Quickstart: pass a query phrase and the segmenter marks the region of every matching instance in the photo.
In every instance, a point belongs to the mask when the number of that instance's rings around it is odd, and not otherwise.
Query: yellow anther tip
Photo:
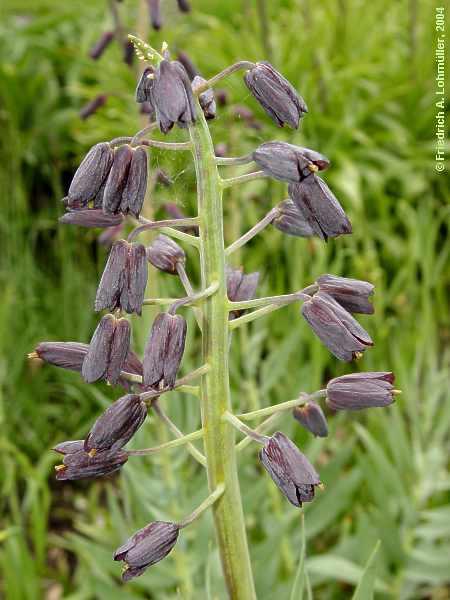
[[[319,169],[315,164],[311,163],[308,165],[308,169],[312,172],[318,172],[319,170]]]

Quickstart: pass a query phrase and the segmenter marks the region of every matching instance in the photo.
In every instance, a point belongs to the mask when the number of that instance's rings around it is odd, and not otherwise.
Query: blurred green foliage
[[[352,220],[354,234],[327,243],[289,238],[271,228],[233,258],[233,263],[262,273],[261,295],[294,291],[325,272],[367,279],[376,284],[376,315],[360,319],[376,341],[356,369],[394,371],[403,394],[392,408],[330,417],[330,438],[314,441],[286,416],[282,424],[317,467],[327,488],[305,510],[307,546],[306,566],[316,599],[331,600],[350,597],[378,540],[382,542],[358,589],[359,599],[374,581],[377,599],[450,598],[450,489],[449,306],[449,175],[434,173],[434,5],[424,0],[322,0],[284,0],[267,2],[269,38],[263,36],[257,1],[248,0],[195,0],[193,13],[181,15],[170,0],[165,0],[165,29],[149,36],[154,46],[166,39],[173,51],[186,50],[204,75],[211,76],[235,60],[269,58],[301,92],[311,109],[298,131],[278,130],[262,113],[237,74],[224,84],[230,100],[210,127],[216,143],[227,143],[227,155],[245,154],[264,140],[282,139],[320,150],[333,161],[326,178]],[[107,251],[96,242],[97,232],[57,225],[63,207],[59,202],[81,157],[95,142],[135,132],[141,123],[133,97],[136,74],[121,62],[121,49],[113,44],[97,63],[86,57],[89,49],[111,21],[104,1],[3,0],[0,30],[0,187],[1,191],[0,336],[0,595],[8,600],[59,599],[225,599],[209,516],[185,532],[172,556],[123,589],[119,581],[119,567],[110,559],[114,547],[153,518],[177,519],[191,510],[206,494],[204,471],[180,448],[153,458],[132,458],[120,476],[112,480],[55,484],[50,447],[61,440],[81,438],[104,407],[121,393],[116,388],[83,385],[77,375],[26,361],[26,356],[40,340],[88,340],[97,322],[91,306]],[[282,401],[323,386],[328,378],[349,371],[323,348],[300,317],[295,305],[234,333],[231,357],[232,396],[242,411]],[[240,476],[259,599],[288,598],[300,555],[300,514],[285,502],[258,465],[254,446],[241,455]],[[286,194],[281,183],[253,182],[225,194],[226,238],[230,243]],[[152,165],[164,168],[175,179],[171,188],[157,187],[151,200],[158,218],[164,201],[177,202],[190,216],[195,214],[194,172],[189,158],[153,152]],[[198,427],[199,416],[195,398],[172,393],[163,401],[171,417],[186,433]],[[162,442],[169,436],[153,418],[133,443],[134,448]],[[125,0],[121,6],[129,32],[143,31],[137,0]],[[110,94],[106,105],[87,121],[78,119],[79,108],[101,92]],[[182,294],[178,281],[152,273],[152,280],[161,293]],[[197,365],[198,347],[191,318],[189,350],[184,361],[184,373]],[[253,110],[258,128],[251,128],[236,113],[236,104]],[[145,337],[151,317],[135,320],[137,350]],[[194,282],[199,281],[195,252],[189,252],[188,270]]]

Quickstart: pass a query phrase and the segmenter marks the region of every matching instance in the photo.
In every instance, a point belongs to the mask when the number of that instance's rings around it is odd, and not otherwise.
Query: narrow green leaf
[[[357,587],[351,600],[373,600],[375,583],[377,561],[376,560],[381,542],[378,540],[367,562],[363,573],[360,579]]]

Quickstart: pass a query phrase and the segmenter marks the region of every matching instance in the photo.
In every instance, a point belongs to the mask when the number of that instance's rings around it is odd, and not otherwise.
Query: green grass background
[[[449,250],[449,178],[434,172],[434,2],[423,0],[284,0],[268,2],[269,38],[262,36],[256,1],[193,0],[193,13],[180,16],[171,0],[164,1],[165,28],[149,37],[156,47],[165,39],[173,50],[186,50],[207,78],[236,60],[269,58],[301,92],[311,109],[298,131],[278,130],[259,108],[237,73],[225,83],[230,103],[210,126],[216,143],[227,142],[229,156],[247,153],[264,140],[281,139],[320,150],[332,160],[326,177],[352,221],[354,234],[327,243],[290,238],[271,228],[233,258],[233,264],[261,272],[261,295],[294,291],[325,272],[367,279],[376,284],[375,316],[360,318],[376,342],[354,369],[394,371],[403,394],[392,408],[330,417],[330,437],[315,441],[286,416],[281,425],[315,464],[327,488],[306,509],[307,563],[315,598],[329,600],[349,598],[378,539],[382,541],[377,559],[376,599],[450,599],[450,545]],[[117,479],[56,484],[50,447],[61,440],[82,438],[95,418],[121,392],[103,385],[84,386],[77,374],[28,363],[25,356],[40,340],[88,340],[97,322],[91,307],[107,251],[96,242],[97,232],[57,225],[62,198],[76,166],[92,143],[135,132],[141,123],[133,97],[136,75],[122,63],[119,48],[113,45],[96,64],[87,58],[87,51],[110,22],[105,1],[3,0],[0,27],[0,240],[0,596],[8,600],[169,599],[224,599],[225,593],[209,515],[185,531],[173,555],[124,588],[119,582],[120,568],[110,559],[115,546],[152,519],[176,519],[189,512],[206,494],[204,473],[181,448],[152,458],[132,458]],[[324,349],[299,316],[298,306],[290,306],[235,333],[231,357],[231,383],[235,406],[243,410],[291,399],[300,391],[315,391],[333,376],[350,371]],[[258,465],[254,445],[241,454],[240,477],[259,600],[288,599],[300,553],[299,512],[289,505]],[[225,194],[226,238],[230,242],[286,195],[285,185],[255,181]],[[152,166],[161,166],[176,180],[172,188],[157,187],[151,200],[159,218],[163,202],[175,201],[191,215],[195,215],[194,172],[189,158],[152,153]],[[200,425],[196,399],[171,393],[163,402],[172,419],[187,433]],[[168,440],[168,435],[153,417],[133,441],[136,448]],[[111,94],[105,107],[84,123],[78,117],[79,108],[101,91]],[[161,294],[182,294],[177,280],[151,271],[152,282]],[[198,365],[198,343],[192,318],[183,373]],[[138,0],[127,0],[121,5],[129,32],[137,32]],[[234,104],[250,107],[261,127],[253,130],[235,115]],[[141,346],[151,322],[151,313],[134,323],[136,349]],[[199,279],[195,253],[189,251],[188,272],[195,283]]]

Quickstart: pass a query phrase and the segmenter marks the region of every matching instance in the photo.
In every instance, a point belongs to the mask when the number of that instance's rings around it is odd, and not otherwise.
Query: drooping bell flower
[[[320,406],[315,402],[309,400],[306,404],[293,408],[293,417],[306,429],[312,433],[315,437],[324,437],[328,436],[328,427],[326,418]]]
[[[173,315],[166,313],[160,313],[155,319],[146,345],[143,363],[143,385],[155,389],[161,389],[172,388],[175,383],[176,377],[184,352],[187,325],[185,319],[179,315]]]
[[[318,236],[326,241],[330,237],[335,237],[352,232],[352,228],[349,220],[337,199],[323,180],[315,174],[311,174],[300,183],[291,183],[288,188],[289,194],[296,206],[313,230]]]
[[[107,408],[104,412],[95,422],[84,442],[84,449],[86,452],[110,450],[115,451],[119,450],[128,443],[133,436],[143,423],[147,415],[147,405],[141,400],[139,395],[133,394],[127,394],[117,400]]]
[[[113,151],[108,142],[103,142],[93,146],[83,160],[72,178],[67,197],[67,205],[71,208],[81,208],[86,207],[89,201],[93,199],[99,191],[102,185],[108,176],[113,163]]]
[[[129,313],[141,314],[142,305],[148,276],[146,250],[142,244],[132,244],[123,239],[113,243],[96,295],[95,308],[97,312],[107,308],[111,311],[120,308]]]
[[[149,262],[155,267],[164,272],[175,275],[177,274],[177,265],[180,264],[184,267],[186,260],[186,256],[184,250],[173,240],[170,237],[160,234],[147,249],[147,257]]]
[[[113,384],[118,382],[129,351],[131,331],[129,322],[125,319],[121,318],[117,319],[113,314],[107,314],[101,320],[94,333],[82,366],[82,376],[87,383],[91,383],[103,379]]]
[[[281,432],[275,432],[268,440],[260,452],[259,457],[261,462],[277,486],[284,495],[294,506],[301,507],[303,502],[309,502],[314,499],[315,491],[315,487],[321,484],[318,474],[308,460],[300,451],[294,443]]]
[[[122,574],[123,581],[127,581],[142,574],[148,567],[162,560],[170,553],[177,541],[180,527],[176,523],[157,521],[151,523],[136,533],[115,551],[113,558],[117,561],[124,561],[125,568]]]
[[[326,274],[319,277],[316,282],[318,284],[319,290],[324,292],[331,296],[342,306],[348,311],[353,313],[374,314],[374,307],[369,301],[369,297],[374,293],[374,287],[370,282]]]
[[[195,121],[196,111],[190,80],[183,66],[179,62],[163,59],[160,63],[155,73],[152,91],[152,96],[156,111],[156,118],[161,132],[166,133],[171,130],[175,123],[183,127]]]
[[[329,162],[327,158],[321,154],[313,150],[297,146],[281,141],[272,141],[261,144],[253,153],[253,159],[262,170],[269,176],[280,181],[285,181],[291,183],[298,183],[310,176],[314,172],[318,170],[324,170],[329,166]]]
[[[367,372],[365,373],[355,373],[338,377],[330,380],[327,386],[327,403],[330,408],[334,410],[360,410],[372,407],[384,407],[394,403],[394,395],[399,392],[394,389],[393,385],[395,378],[393,372]]]
[[[250,91],[265,111],[274,121],[278,126],[283,127],[285,123],[292,128],[297,129],[299,125],[299,121],[308,110],[304,100],[297,93],[293,86],[277,71],[266,60],[258,63],[245,74],[244,79],[246,84]]]
[[[349,313],[329,295],[323,292],[318,292],[309,300],[302,305],[301,313],[319,338],[324,344],[338,359],[348,362],[358,357],[369,347],[374,345],[369,335]]]

